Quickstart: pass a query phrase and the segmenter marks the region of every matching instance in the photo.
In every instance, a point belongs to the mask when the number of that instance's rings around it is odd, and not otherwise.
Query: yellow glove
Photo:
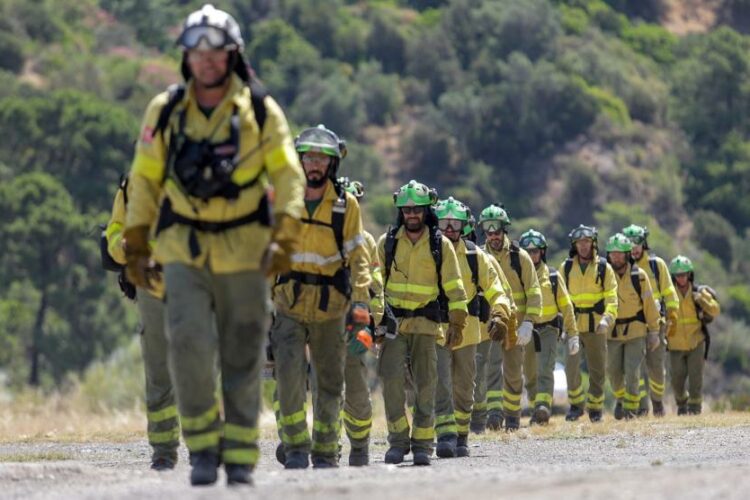
[[[277,274],[285,274],[289,272],[291,268],[291,256],[295,253],[302,223],[298,220],[286,214],[278,214],[272,232],[271,241],[263,256],[262,267],[267,276],[271,276]]]
[[[123,235],[125,243],[126,271],[126,276],[128,280],[135,285],[143,288],[152,289],[151,280],[158,280],[158,272],[154,263],[151,259],[151,252],[149,244],[150,227],[146,225],[126,228]]]
[[[463,340],[463,330],[466,324],[468,316],[467,312],[462,310],[454,310],[448,312],[449,318],[449,325],[446,331],[446,347],[450,348],[455,347],[461,344]]]

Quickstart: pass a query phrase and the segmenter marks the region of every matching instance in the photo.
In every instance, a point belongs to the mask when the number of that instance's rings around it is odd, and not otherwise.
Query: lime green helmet
[[[359,199],[363,197],[365,193],[364,186],[361,182],[357,181],[353,181],[346,177],[339,177],[337,181],[340,186],[347,192]]]
[[[409,183],[402,186],[394,193],[393,197],[396,207],[419,206],[431,206],[437,203],[437,194],[436,190],[430,188],[425,185],[414,180],[410,180]]]
[[[463,203],[451,197],[447,198],[449,199],[439,200],[435,208],[438,219],[455,219],[467,223],[469,220],[471,214],[469,208]]]
[[[617,233],[608,239],[606,246],[606,252],[632,252],[632,242],[628,237],[621,233]]]
[[[639,226],[634,224],[632,224],[622,229],[622,233],[629,238],[634,245],[643,245],[645,249],[647,246],[646,242],[649,232],[647,228],[643,226]]]
[[[332,131],[326,128],[322,123],[317,126],[305,129],[296,137],[294,143],[296,151],[301,154],[307,152],[315,152],[322,153],[340,160],[345,158],[347,151],[346,146],[346,142],[342,140]]]
[[[547,244],[545,236],[541,232],[531,229],[522,234],[519,240],[519,246],[525,250],[534,249],[539,249],[543,250],[547,249]]]
[[[685,273],[690,273],[694,272],[694,267],[692,262],[687,256],[679,255],[672,259],[669,265],[669,271],[671,275],[675,275]]]
[[[479,226],[485,231],[496,231],[501,230],[506,231],[506,228],[511,225],[511,220],[507,212],[504,208],[502,204],[494,204],[494,203],[487,207],[480,213]]]

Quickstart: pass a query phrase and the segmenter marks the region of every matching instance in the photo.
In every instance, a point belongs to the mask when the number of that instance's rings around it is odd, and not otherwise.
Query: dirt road
[[[344,466],[336,470],[285,471],[273,458],[274,441],[262,441],[263,460],[255,473],[255,488],[226,488],[222,474],[216,486],[200,489],[188,487],[188,470],[184,454],[177,469],[166,474],[148,471],[148,445],[142,441],[120,443],[104,442],[77,443],[37,442],[0,444],[0,498],[236,498],[241,497],[298,499],[332,498],[384,499],[391,498],[425,499],[540,498],[631,498],[747,498],[750,494],[750,417],[739,415],[729,421],[717,419],[687,421],[675,418],[657,421],[651,419],[631,425],[611,422],[600,426],[555,422],[546,429],[523,429],[514,435],[490,434],[474,440],[470,458],[444,460],[434,459],[432,468],[384,465],[381,459],[386,448],[382,434],[376,438],[371,454],[372,466],[360,469]]]

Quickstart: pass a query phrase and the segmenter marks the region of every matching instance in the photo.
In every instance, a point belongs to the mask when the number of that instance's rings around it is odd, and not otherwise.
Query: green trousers
[[[368,379],[368,369],[366,363],[367,353],[359,355],[352,355],[347,349],[345,371],[345,381],[344,404],[342,414],[345,429],[352,449],[364,449],[368,448],[370,432],[372,425],[372,409]]]
[[[537,390],[533,401],[529,392],[529,401],[533,402],[534,406],[543,406],[551,410],[552,408],[554,389],[554,372],[559,334],[559,329],[549,325],[542,328],[539,333],[541,348],[540,352],[535,354],[537,358],[536,362],[537,372],[536,378],[537,382]]]
[[[254,465],[259,457],[257,424],[261,401],[261,370],[265,361],[264,345],[270,318],[270,306],[267,280],[261,272],[249,271],[227,274],[214,274],[207,268],[195,268],[180,262],[165,265],[169,348],[169,363],[175,388],[185,442],[191,453],[207,451],[221,454],[224,463]],[[223,423],[217,398],[215,369],[217,354],[222,383]]]
[[[639,385],[642,366],[646,349],[645,336],[624,341],[612,340],[607,341],[608,364],[607,368],[612,389],[617,400],[622,403],[624,410],[637,411],[639,407],[640,395],[640,389]]]
[[[503,385],[502,399],[503,413],[505,417],[513,417],[520,418],[521,414],[521,397],[523,389],[523,367],[525,355],[525,347],[516,345],[509,350],[504,350],[502,361]],[[533,350],[533,344],[530,344],[529,349]]]
[[[530,406],[534,405],[535,400],[538,389],[538,358],[540,353],[536,352],[536,344],[533,338],[532,341],[524,347],[523,373],[524,381],[524,386],[526,390],[529,407]]]
[[[435,430],[438,438],[446,436],[468,435],[472,409],[473,405],[474,383],[476,372],[476,343],[456,350],[452,350],[443,346],[437,346],[437,383],[435,399]]]
[[[672,386],[676,402],[678,406],[682,406],[686,404],[700,406],[702,401],[703,374],[705,361],[704,356],[705,342],[701,342],[696,348],[690,351],[669,351],[670,361],[670,367]],[[686,391],[686,382],[688,387]]]
[[[567,355],[566,362],[566,376],[568,388],[568,400],[571,405],[582,406],[585,401],[587,409],[602,411],[604,403],[604,388],[606,372],[607,344],[606,335],[602,335],[591,332],[584,332],[579,335],[582,348],[575,356]],[[581,356],[585,354],[589,377],[589,385],[588,394],[584,396],[581,373]]]
[[[137,305],[140,317],[140,338],[145,376],[145,395],[147,414],[147,427],[148,439],[153,451],[152,459],[167,458],[173,461],[177,461],[177,449],[179,445],[180,430],[178,414],[173,387],[168,367],[168,342],[165,329],[165,307],[163,302],[145,290],[139,288],[137,292]]]
[[[492,342],[491,340],[484,340],[476,346],[475,361],[475,367],[476,371],[474,385],[473,402],[474,400],[471,416],[471,422],[472,426],[483,428],[486,424],[488,408],[487,383],[487,377],[490,347]],[[497,405],[497,410],[501,411],[501,393]]]
[[[381,346],[378,368],[378,372],[383,385],[383,393],[388,430],[388,442],[393,447],[431,452],[434,436],[434,418],[435,394],[437,379],[437,347],[434,335],[424,334],[399,334],[393,339],[386,339]],[[415,392],[415,400],[411,438],[409,424],[406,417],[406,397],[405,388],[406,382],[407,358]]]
[[[339,450],[340,416],[344,383],[344,371],[346,351],[345,332],[345,317],[319,322],[303,323],[283,313],[277,313],[271,331],[271,342],[274,355],[282,432],[282,440],[286,454],[298,451],[337,461]],[[308,430],[305,406],[308,371],[305,353],[305,344],[309,343],[313,402],[313,425],[312,442]]]
[[[652,402],[662,402],[665,389],[665,361],[666,357],[665,332],[663,327],[660,332],[660,343],[658,348],[653,351],[646,350],[645,362],[641,366],[641,377],[639,385],[640,399],[640,409],[648,410],[648,394]],[[645,388],[648,384],[648,390]]]
[[[486,387],[487,411],[489,415],[502,415],[503,411],[503,382],[504,359],[506,352],[503,347],[501,342],[495,341],[489,341],[489,347],[488,358],[486,362]]]

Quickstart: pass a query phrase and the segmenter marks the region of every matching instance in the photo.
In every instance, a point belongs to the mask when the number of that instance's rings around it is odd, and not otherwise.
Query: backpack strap
[[[573,263],[573,259],[569,257],[565,260],[563,268],[564,270],[564,277],[566,285],[566,286],[569,290],[569,276],[572,269]]]
[[[345,194],[339,197],[334,203],[332,213],[331,225],[339,252],[343,261],[345,260],[344,237],[343,233],[345,216],[347,205],[347,200]]]
[[[126,174],[121,174],[119,182],[119,189],[121,189],[123,193],[123,200],[126,207],[127,207],[128,203],[127,187],[129,182],[129,176]]]
[[[661,284],[660,283],[660,272],[657,259],[655,256],[649,256],[648,262],[651,270],[655,278],[657,285]]]
[[[468,240],[463,240],[467,248],[466,256],[472,275],[472,280],[477,290],[477,294],[481,289],[479,282],[478,259],[477,253],[478,251],[476,244]]]
[[[398,225],[394,227],[389,227],[384,244],[385,261],[384,264],[384,287],[386,286],[390,276],[392,266],[394,261],[396,249],[398,241],[396,235],[399,227]]]
[[[267,116],[267,111],[265,103],[265,99],[269,94],[266,88],[255,78],[251,78],[249,85],[251,92],[251,103],[254,113],[256,121],[262,134]]]
[[[604,284],[607,266],[607,261],[605,257],[599,256],[597,266],[597,275],[596,282],[599,283],[602,288],[604,288]]]
[[[520,246],[518,242],[512,239],[509,250],[510,252],[510,263],[513,270],[517,275],[520,282],[522,288],[525,290],[525,286],[523,281],[522,272],[522,268],[520,260]]]
[[[171,116],[171,115],[178,103],[182,101],[185,95],[186,89],[185,84],[174,84],[169,86],[167,90],[168,94],[168,98],[167,102],[161,110],[154,128],[152,132],[152,138],[156,136],[157,133],[163,135]]]
[[[554,269],[550,269],[549,277],[552,289],[554,301],[558,300],[557,299],[559,283],[559,275],[558,271]]]
[[[429,242],[432,256],[435,263],[438,282],[438,289],[439,291],[437,300],[440,306],[441,322],[448,323],[448,301],[447,296],[443,287],[442,270],[442,264],[443,260],[442,255],[442,232],[436,227],[430,226]]]
[[[640,300],[642,291],[641,283],[640,274],[640,269],[638,265],[634,263],[631,266],[631,270],[630,275],[632,284]]]

